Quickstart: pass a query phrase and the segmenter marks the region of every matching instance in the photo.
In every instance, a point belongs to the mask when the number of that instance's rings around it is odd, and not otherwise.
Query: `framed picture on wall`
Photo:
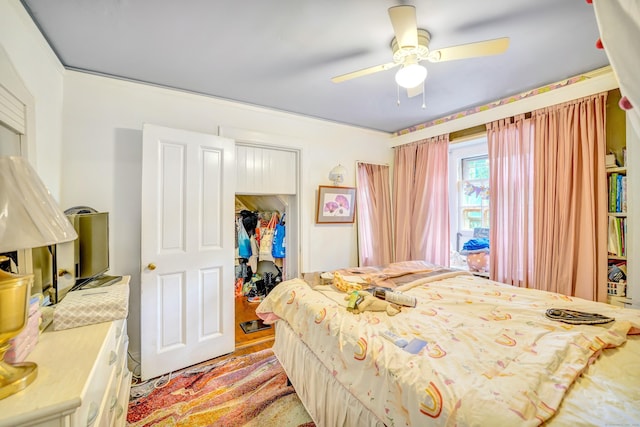
[[[353,223],[356,203],[356,197],[355,188],[351,187],[325,186],[319,186],[318,191],[318,196],[316,222],[317,224],[332,223]]]

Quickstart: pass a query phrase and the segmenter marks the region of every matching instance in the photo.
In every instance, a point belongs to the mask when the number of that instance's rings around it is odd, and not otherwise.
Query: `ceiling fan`
[[[505,52],[509,45],[509,38],[505,37],[444,48],[432,51],[429,49],[430,35],[428,31],[417,28],[416,12],[415,7],[411,5],[392,6],[388,11],[395,36],[391,43],[393,58],[392,62],[363,69],[337,76],[331,79],[335,84],[348,80],[401,66],[395,77],[397,84],[406,89],[409,97],[420,95],[423,91],[423,84],[427,74],[427,69],[419,63],[424,60],[431,62],[438,62],[499,54]]]

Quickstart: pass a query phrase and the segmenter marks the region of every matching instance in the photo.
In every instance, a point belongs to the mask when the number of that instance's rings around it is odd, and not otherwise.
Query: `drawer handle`
[[[98,414],[99,409],[98,405],[94,402],[91,402],[89,406],[89,410],[87,418],[87,427],[90,427],[96,421]]]
[[[113,365],[117,360],[117,354],[113,351],[110,352],[109,361],[109,365]]]

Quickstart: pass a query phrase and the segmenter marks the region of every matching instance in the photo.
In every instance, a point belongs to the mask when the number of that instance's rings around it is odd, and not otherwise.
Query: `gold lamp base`
[[[18,392],[24,389],[36,379],[37,375],[37,364],[30,362],[26,362],[14,364],[9,364],[3,361],[0,364],[0,400]]]
[[[11,274],[0,270],[0,400],[22,390],[34,381],[37,376],[37,364],[30,362],[11,364],[4,361],[4,357],[10,346],[9,341],[19,334],[27,323],[30,291],[34,275],[27,275],[23,276]]]

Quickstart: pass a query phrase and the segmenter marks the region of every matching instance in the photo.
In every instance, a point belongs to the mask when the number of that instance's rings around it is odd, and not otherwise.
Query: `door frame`
[[[301,223],[301,209],[303,196],[301,191],[302,185],[301,167],[302,161],[302,148],[298,146],[299,140],[287,136],[263,133],[239,128],[219,126],[219,136],[233,139],[236,146],[255,147],[269,149],[276,149],[294,153],[296,157],[296,169],[295,174],[296,194],[290,196],[291,201],[287,215],[287,248],[286,260],[287,264],[286,275],[283,280],[301,276],[301,243],[303,239]],[[259,195],[279,195],[268,193],[262,193]],[[282,145],[289,142],[293,145]]]
[[[19,139],[19,155],[28,159],[30,164],[36,169],[37,165],[35,138],[35,101],[32,94],[15,68],[11,59],[4,47],[0,43],[0,81],[4,92],[15,101],[17,105],[6,106],[0,105],[0,109],[4,111],[2,117],[6,112],[7,117],[13,117],[16,121],[12,124],[0,121],[0,125],[17,134]],[[33,273],[32,249],[19,249],[17,253],[18,274],[29,274]],[[16,109],[23,110],[23,114],[14,114]]]

